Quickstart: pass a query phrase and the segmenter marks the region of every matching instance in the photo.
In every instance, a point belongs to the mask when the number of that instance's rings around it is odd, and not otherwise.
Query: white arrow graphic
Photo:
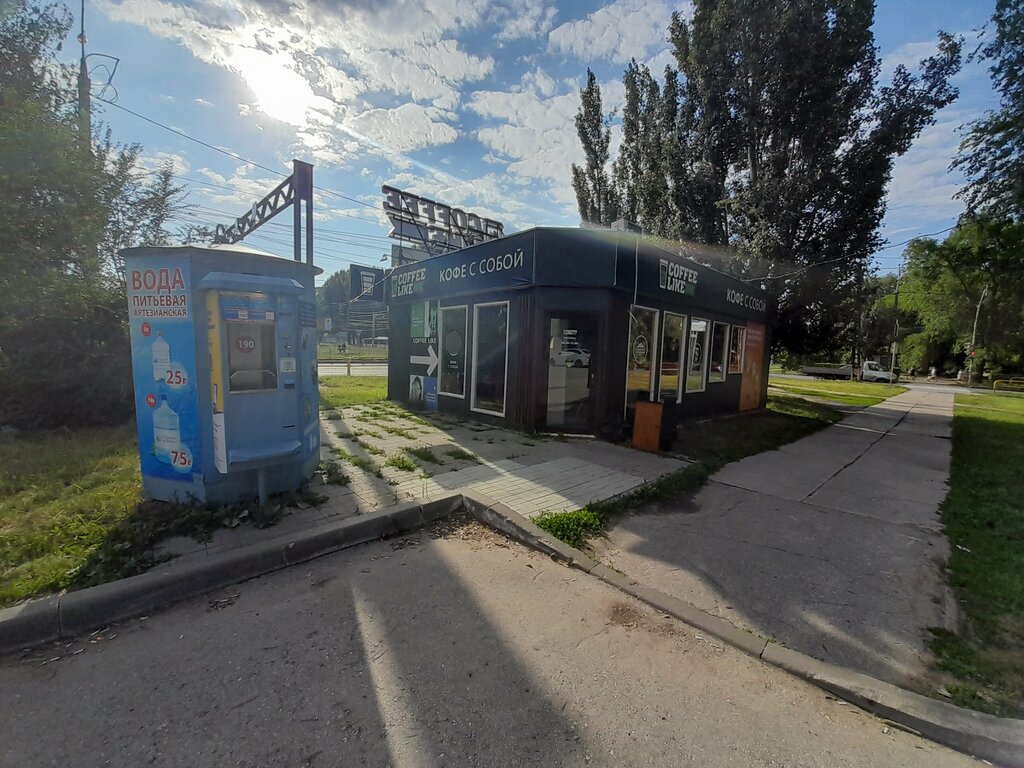
[[[412,364],[425,365],[428,369],[427,375],[429,376],[433,374],[437,367],[439,359],[433,346],[427,345],[427,355],[423,356],[411,356],[410,361]]]

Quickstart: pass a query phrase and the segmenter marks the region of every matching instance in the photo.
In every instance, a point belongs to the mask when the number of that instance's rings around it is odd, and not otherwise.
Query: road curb
[[[411,530],[453,513],[463,507],[462,495],[454,494],[437,500],[401,505],[376,513],[333,522],[302,532],[280,536],[204,559],[175,564],[138,575],[69,593],[43,598],[0,610],[0,653],[7,653],[75,635],[143,614],[222,587],[257,577],[347,548]]]
[[[1002,718],[962,709],[950,703],[931,699],[868,676],[841,668],[771,642],[679,599],[640,584],[626,575],[597,563],[584,553],[559,541],[505,505],[483,496],[465,493],[466,507],[476,518],[521,543],[593,576],[664,613],[672,616],[758,659],[781,669],[896,725],[954,749],[1008,768],[1024,768],[1024,720]]]

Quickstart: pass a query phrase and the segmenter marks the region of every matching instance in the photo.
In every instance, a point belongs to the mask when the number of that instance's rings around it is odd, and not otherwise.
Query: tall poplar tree
[[[885,211],[885,196],[895,159],[909,149],[913,140],[957,94],[949,80],[961,67],[960,40],[941,33],[938,53],[922,61],[917,73],[898,66],[889,85],[878,87],[880,64],[873,36],[874,4],[869,0],[695,0],[692,22],[674,14],[669,33],[678,67],[678,102],[674,120],[663,120],[663,174],[643,181],[666,189],[674,221],[645,220],[659,234],[689,237],[706,243],[734,245],[735,260],[727,267],[740,276],[755,279],[780,296],[776,342],[794,352],[815,352],[833,347],[860,312],[858,300],[870,257],[882,243],[877,230]],[[643,133],[627,131],[631,69],[626,69],[627,103],[619,163],[646,149]],[[638,187],[637,199],[654,193]]]
[[[609,179],[608,168],[610,153],[610,116],[604,113],[599,85],[593,72],[587,69],[587,85],[580,91],[581,103],[575,122],[587,162],[583,168],[572,164],[572,183],[576,196],[581,217],[584,222],[604,225],[608,225],[619,217],[619,209],[617,197]]]
[[[980,50],[980,55],[991,62],[989,71],[995,88],[1000,94],[1000,108],[972,124],[961,145],[961,154],[952,165],[965,171],[971,182],[961,193],[970,215],[982,215],[999,218],[1008,217],[1018,221],[1024,218],[1024,7],[1019,0],[997,0],[992,21],[995,29],[994,39]]]

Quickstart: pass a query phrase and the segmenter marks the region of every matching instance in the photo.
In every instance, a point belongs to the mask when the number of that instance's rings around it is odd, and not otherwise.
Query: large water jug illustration
[[[179,417],[177,413],[171,409],[166,400],[166,396],[161,396],[161,404],[153,413],[155,455],[160,461],[170,464],[174,464],[174,453],[178,451],[180,446],[180,438]]]
[[[164,339],[162,331],[157,331],[157,335],[152,345],[152,354],[153,376],[154,380],[160,381],[164,381],[170,368],[171,357],[169,343]]]

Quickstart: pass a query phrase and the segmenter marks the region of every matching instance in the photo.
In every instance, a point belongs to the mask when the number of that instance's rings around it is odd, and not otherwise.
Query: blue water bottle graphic
[[[163,335],[163,331],[157,331],[155,340],[152,345],[152,354],[153,376],[154,380],[159,381],[165,381],[170,368],[171,358],[170,347]]]
[[[168,464],[175,464],[175,460],[180,448],[180,437],[179,416],[168,404],[165,396],[161,396],[161,405],[155,410],[153,415],[155,455],[158,460]]]

